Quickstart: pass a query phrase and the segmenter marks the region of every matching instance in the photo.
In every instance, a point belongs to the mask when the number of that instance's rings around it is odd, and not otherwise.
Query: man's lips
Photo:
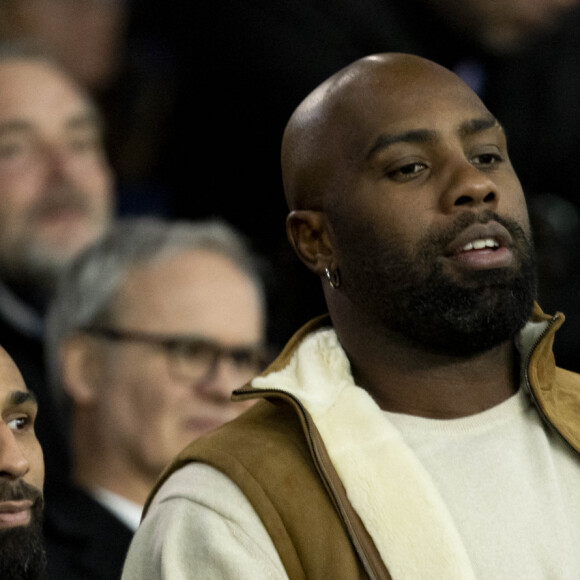
[[[6,501],[0,502],[0,529],[7,528],[29,524],[31,517],[31,509],[34,503],[32,500],[19,500],[17,501]]]
[[[469,268],[476,269],[485,269],[506,267],[512,264],[513,256],[513,240],[508,230],[502,225],[494,220],[484,224],[476,223],[462,230],[445,249],[445,256]]]

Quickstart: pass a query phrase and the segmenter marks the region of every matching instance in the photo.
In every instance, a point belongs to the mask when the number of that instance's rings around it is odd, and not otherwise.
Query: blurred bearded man
[[[65,447],[59,424],[50,422],[55,415],[45,384],[44,357],[42,342],[45,310],[53,292],[60,273],[79,252],[103,233],[110,223],[113,211],[113,178],[103,147],[103,130],[98,112],[87,95],[60,65],[30,45],[0,45],[0,339],[15,361],[27,384],[37,395],[43,414],[37,428],[45,451],[48,484],[53,473],[57,477],[66,472]]]
[[[44,467],[42,451],[34,431],[34,424],[38,409],[35,397],[28,391],[16,366],[4,349],[0,348],[0,547],[0,579],[5,580],[37,580],[46,564],[46,558],[42,540],[41,523],[43,508],[43,493]]]

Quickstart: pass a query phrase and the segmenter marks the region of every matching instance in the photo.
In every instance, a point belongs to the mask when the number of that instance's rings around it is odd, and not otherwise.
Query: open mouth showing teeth
[[[483,239],[478,239],[468,243],[463,247],[461,251],[465,252],[474,250],[491,249],[496,249],[500,247],[498,242],[492,238],[487,238]]]

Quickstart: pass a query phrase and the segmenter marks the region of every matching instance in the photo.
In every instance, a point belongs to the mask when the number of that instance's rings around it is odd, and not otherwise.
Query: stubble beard
[[[45,239],[32,230],[22,228],[16,233],[0,235],[0,277],[20,295],[31,302],[42,304],[54,291],[62,273],[82,250],[104,233],[110,222],[110,209],[103,216],[98,208],[93,207],[86,195],[72,186],[66,184],[56,188],[51,194],[44,197],[32,208],[24,219],[29,224],[39,223],[46,215],[63,210],[73,209],[85,214],[87,223],[81,238],[71,236],[69,240],[53,241]],[[88,231],[88,238],[84,240]]]
[[[411,257],[395,243],[385,243],[369,227],[356,232],[351,228],[347,235],[349,246],[348,260],[340,266],[344,287],[349,299],[386,329],[399,335],[426,350],[456,356],[467,356],[488,350],[512,338],[525,324],[532,310],[537,288],[536,261],[532,241],[518,223],[488,211],[480,214],[465,212],[446,231],[426,235]],[[455,280],[445,272],[440,258],[444,249],[460,232],[473,223],[485,223],[492,220],[502,224],[512,235],[515,267],[462,272],[461,279]]]

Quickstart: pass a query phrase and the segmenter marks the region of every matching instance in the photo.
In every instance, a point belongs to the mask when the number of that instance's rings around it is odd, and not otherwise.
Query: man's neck
[[[84,464],[82,467],[77,465],[73,470],[73,479],[76,484],[85,489],[90,490],[100,488],[110,492],[128,500],[138,505],[144,505],[148,495],[155,482],[154,478],[146,482],[141,478],[137,477],[123,464],[121,470],[116,470],[113,464],[110,461],[106,472],[102,469],[95,469]],[[98,465],[103,465],[99,461]]]
[[[455,356],[432,352],[393,337],[389,338],[372,336],[372,332],[358,340],[348,337],[343,341],[339,332],[339,338],[350,360],[355,383],[369,392],[380,407],[388,411],[442,419],[451,419],[475,414],[488,409],[504,401],[517,392],[519,381],[518,355],[512,340],[484,352],[469,356]]]
[[[73,419],[72,470],[72,478],[75,484],[87,490],[101,488],[124,498],[138,505],[144,505],[159,473],[145,473],[142,466],[137,461],[128,459],[116,449],[112,450],[109,446],[92,431],[85,429],[86,425],[93,425],[95,420],[81,413]]]

